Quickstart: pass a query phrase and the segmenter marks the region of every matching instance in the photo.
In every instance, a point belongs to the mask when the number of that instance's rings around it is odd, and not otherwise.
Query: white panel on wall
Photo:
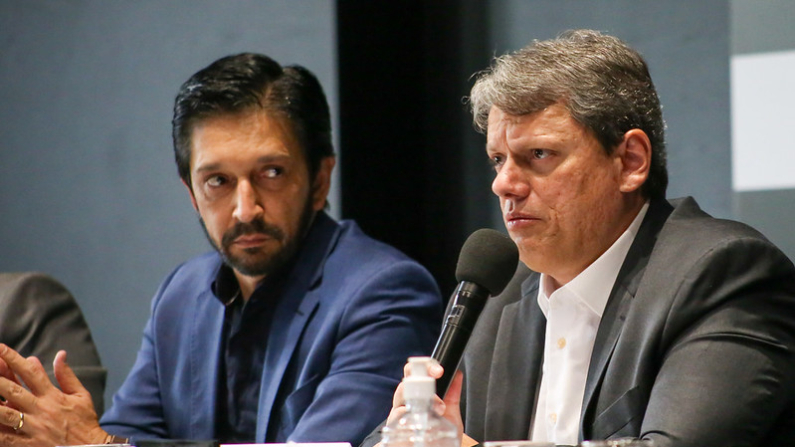
[[[733,190],[740,191],[795,188],[795,140],[791,137],[795,123],[795,88],[791,87],[795,79],[795,51],[734,55],[731,61],[731,81]]]

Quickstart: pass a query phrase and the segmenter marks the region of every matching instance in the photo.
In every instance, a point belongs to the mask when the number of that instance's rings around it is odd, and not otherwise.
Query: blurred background
[[[283,64],[303,64],[320,78],[332,107],[338,162],[331,200],[331,214],[338,218],[355,218],[370,235],[391,243],[430,268],[445,295],[452,291],[458,250],[468,234],[480,227],[503,228],[496,200],[490,192],[491,173],[484,150],[484,138],[473,130],[463,99],[468,92],[472,74],[487,67],[492,57],[572,28],[594,28],[622,38],[646,56],[663,104],[669,153],[670,197],[693,195],[707,212],[752,224],[795,258],[795,145],[790,135],[795,119],[795,27],[795,3],[789,0],[703,0],[699,1],[619,0],[451,0],[383,2],[333,0],[137,0],[0,0],[0,271],[42,271],[59,279],[74,293],[85,314],[109,374],[107,404],[133,364],[152,297],[162,279],[182,261],[209,249],[174,165],[170,134],[173,99],[182,81],[217,58],[242,51],[263,52]]]

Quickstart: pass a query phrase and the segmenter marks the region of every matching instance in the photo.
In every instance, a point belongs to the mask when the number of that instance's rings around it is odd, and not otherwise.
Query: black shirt
[[[213,288],[215,294],[226,306],[221,344],[217,394],[217,407],[215,438],[223,443],[250,443],[255,441],[258,404],[264,361],[273,314],[285,282],[283,274],[272,274],[256,288],[247,302],[242,299],[238,283],[231,268],[224,264],[219,270]]]

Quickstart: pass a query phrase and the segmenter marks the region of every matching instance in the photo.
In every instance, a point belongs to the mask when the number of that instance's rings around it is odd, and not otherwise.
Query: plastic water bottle
[[[404,385],[403,391],[407,412],[400,418],[385,426],[382,430],[382,447],[460,447],[460,440],[455,425],[435,412],[432,408],[435,392],[435,379],[429,376],[427,372],[428,367],[434,360],[430,357],[409,357],[410,374],[402,380]]]

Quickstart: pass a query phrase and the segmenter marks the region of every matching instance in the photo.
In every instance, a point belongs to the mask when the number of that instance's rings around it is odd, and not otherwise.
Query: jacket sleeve
[[[114,435],[132,438],[145,439],[168,438],[169,432],[164,415],[161,397],[160,382],[158,378],[158,367],[155,335],[156,329],[156,313],[165,291],[174,275],[174,272],[162,284],[152,300],[150,317],[145,326],[141,345],[134,364],[127,377],[113,398],[112,405],[100,420],[100,424],[104,430]]]
[[[656,447],[677,446],[722,445],[726,446],[789,445],[795,440],[795,426],[792,422],[795,404],[795,271],[790,261],[774,247],[760,238],[741,238],[729,241],[711,250],[695,263],[678,287],[662,338],[662,364],[653,385],[641,429],[642,436],[653,439]]]
[[[382,269],[359,284],[346,304],[339,324],[336,344],[330,356],[329,374],[317,379],[319,383],[313,396],[301,396],[300,390],[289,397],[286,407],[291,407],[290,399],[312,399],[289,437],[289,441],[306,442],[321,440],[347,441],[356,447],[370,431],[386,418],[391,407],[393,393],[403,374],[403,366],[409,356],[430,355],[441,327],[442,304],[436,284],[430,275],[414,261],[403,260]]]

